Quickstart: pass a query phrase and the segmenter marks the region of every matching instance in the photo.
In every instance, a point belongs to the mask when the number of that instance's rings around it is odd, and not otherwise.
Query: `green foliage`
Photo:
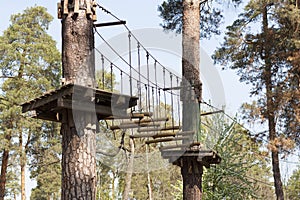
[[[286,189],[288,199],[291,200],[298,200],[300,197],[300,167],[297,167],[299,168],[295,170],[290,178],[289,178],[287,186],[287,191]]]
[[[299,31],[296,31],[300,20],[295,20],[295,17],[299,16],[299,10],[292,4],[282,4],[278,7],[273,4],[266,4],[265,2],[252,0],[245,8],[243,13],[239,15],[238,19],[234,21],[232,25],[227,27],[227,31],[222,46],[216,50],[213,56],[215,62],[223,65],[223,69],[228,68],[235,70],[240,77],[240,81],[252,85],[251,95],[258,97],[256,104],[256,117],[263,120],[267,118],[266,101],[266,96],[265,92],[266,84],[266,61],[270,67],[270,72],[272,76],[271,81],[272,87],[270,95],[273,101],[275,113],[279,120],[282,128],[278,133],[283,132],[287,135],[292,136],[299,144],[298,137],[300,128],[296,122],[297,110],[299,91],[299,84],[298,79],[299,67],[295,62],[299,62],[299,49],[297,45]],[[262,23],[262,6],[266,6],[268,10],[268,23],[267,32],[261,31]],[[298,10],[297,14],[293,15],[296,11]],[[265,55],[269,55],[267,59]]]
[[[53,199],[60,199],[61,179],[61,160],[60,162],[61,154],[61,136],[59,132],[60,126],[53,122],[44,126],[43,134],[37,136],[41,138],[36,138],[36,142],[32,144],[30,150],[31,160],[30,164],[31,178],[35,178],[37,182],[37,186],[33,190],[30,199],[33,200],[39,200],[52,198]]]
[[[219,129],[220,135],[217,143],[215,147],[222,159],[220,164],[205,170],[203,177],[203,199],[259,199],[270,198],[273,194],[271,183],[267,180],[270,178],[270,170],[265,159],[264,152],[260,152],[259,145],[251,141],[247,132],[237,125],[224,123],[223,125],[223,129]]]
[[[115,79],[116,79],[115,74],[111,74],[110,72],[106,71],[103,72],[103,70],[98,70],[96,73],[96,79],[98,88],[100,89],[109,91],[113,91],[115,86],[117,83]]]
[[[47,34],[47,30],[53,17],[43,7],[37,6],[26,9],[23,13],[16,14],[11,16],[11,24],[0,38],[0,75],[3,81],[1,81],[0,102],[0,119],[1,123],[0,130],[0,138],[5,140],[0,143],[0,154],[5,149],[10,151],[10,158],[15,157],[19,157],[20,165],[26,164],[27,160],[27,155],[31,146],[36,140],[43,133],[46,123],[26,116],[22,114],[20,104],[32,99],[40,95],[44,92],[58,86],[60,74],[60,54],[56,47],[56,42]]]
[[[217,5],[225,3],[222,1],[206,1],[200,4],[200,36],[203,38],[210,38],[212,34],[220,34],[219,27],[222,22],[223,15],[220,6]],[[182,26],[183,4],[183,0],[167,0],[162,3],[158,8],[159,13],[160,11],[160,16],[163,20],[162,27],[166,30],[176,31],[178,33],[182,33]],[[239,0],[233,0],[232,3],[235,6],[239,5],[242,2]]]

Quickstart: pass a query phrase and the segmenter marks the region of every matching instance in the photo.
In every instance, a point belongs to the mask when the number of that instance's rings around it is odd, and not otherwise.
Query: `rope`
[[[130,83],[130,96],[132,96],[132,65],[131,61],[132,63],[131,58],[131,34],[129,30],[128,36],[129,54],[129,59],[130,73],[129,81]]]
[[[148,86],[149,90],[148,91],[149,104],[148,107],[149,105],[148,111],[150,112],[151,103],[150,102],[150,81],[149,66],[149,54],[150,53],[146,52],[147,67],[147,74]]]
[[[113,93],[113,66],[112,62],[110,66],[111,70],[111,90]]]
[[[138,76],[139,82],[138,86],[139,98],[139,110],[143,109],[142,108],[141,101],[142,103],[141,95],[142,97],[141,88],[141,72],[140,57],[140,46],[139,42],[137,46],[138,52],[137,50],[138,56]]]
[[[102,67],[102,88],[104,91],[105,87],[105,67],[104,69],[105,64],[103,55],[101,55]]]
[[[110,15],[114,18],[119,21],[123,21],[122,20],[112,13],[99,4],[96,5],[101,9],[101,10]],[[146,52],[147,50],[140,42],[135,35],[131,33],[131,31],[127,25],[125,24],[123,24],[123,25],[127,31],[129,31],[134,39],[135,39],[137,43],[140,43],[142,48],[143,48]],[[158,64],[168,72],[171,73],[171,71],[170,71],[163,65],[159,62],[157,61]],[[148,55],[154,60],[156,60],[156,58],[151,54]],[[181,77],[175,76],[179,78]]]
[[[172,121],[172,127],[174,127],[174,112],[173,105],[174,107],[173,100],[173,95],[171,95],[171,107]],[[172,77],[172,73],[170,73],[170,80],[171,84],[170,82],[171,89],[173,85],[172,80],[173,82]],[[173,128],[173,133],[175,131]]]
[[[180,100],[180,95],[178,95],[177,98],[178,106],[177,104],[178,112],[179,126],[181,126],[181,117],[180,112],[181,114]],[[176,78],[177,83],[177,87],[179,87],[179,80],[180,79]]]
[[[95,29],[95,33],[97,33],[97,34],[105,43],[121,60],[133,70],[141,76],[141,78],[145,79],[146,81],[147,79],[147,77],[146,77],[142,74],[139,73],[138,70],[137,70],[130,65],[118,52],[109,44],[97,30],[98,29]],[[149,81],[152,85],[156,86],[161,89],[164,89],[160,87],[150,80]],[[178,95],[170,91],[166,91],[169,93],[173,95]],[[164,69],[166,72],[166,70],[168,71],[165,67]],[[97,51],[101,53],[99,50],[95,50]],[[116,65],[113,66],[117,67]],[[159,63],[158,60],[157,63]],[[108,58],[107,60],[109,60]],[[177,75],[176,77],[178,77]],[[141,48],[141,45],[140,46]]]

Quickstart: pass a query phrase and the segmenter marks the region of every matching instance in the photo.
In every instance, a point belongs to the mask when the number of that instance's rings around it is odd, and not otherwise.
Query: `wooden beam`
[[[60,98],[62,99],[58,99],[57,106],[57,108],[62,108],[69,109],[74,111],[75,110],[87,112],[95,112],[95,114],[102,114],[100,115],[110,116],[114,114],[112,111],[110,106],[106,106],[95,104],[94,103],[94,102],[83,101],[81,102],[68,99],[64,99]],[[125,115],[126,113],[126,109],[119,109],[117,113]],[[116,110],[113,111],[116,112]]]
[[[146,128],[138,129],[138,132],[152,132],[171,130],[178,130],[182,127],[178,126],[168,126],[170,127],[156,128]]]
[[[171,131],[169,132],[151,133],[142,133],[131,135],[129,136],[132,138],[138,138],[153,137],[154,139],[156,138],[163,137],[174,136],[172,137],[177,136],[181,136],[190,135],[194,134],[194,131],[182,131],[184,132],[180,131],[172,132]]]
[[[136,128],[145,127],[153,126],[158,127],[161,125],[157,123],[153,124],[154,123],[143,123],[137,124],[133,123],[131,124],[123,124],[112,126],[110,128],[111,130],[124,129]]]
[[[150,144],[162,142],[176,141],[181,140],[186,140],[191,138],[187,137],[170,137],[168,138],[163,138],[151,140],[149,140],[144,143],[149,144]]]
[[[126,24],[126,21],[121,20],[123,21],[112,22],[108,22],[104,23],[94,24],[95,27],[100,27],[111,26],[118,25],[122,25]]]
[[[131,124],[133,123],[138,124],[145,123],[160,122],[165,122],[169,120],[169,118],[165,117],[167,118],[151,118],[147,119],[135,120],[127,122],[123,122],[123,124],[127,124],[125,123]]]

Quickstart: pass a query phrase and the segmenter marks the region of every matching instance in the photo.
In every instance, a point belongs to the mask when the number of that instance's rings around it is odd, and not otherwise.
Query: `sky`
[[[139,30],[149,28],[161,29],[160,24],[162,21],[157,10],[158,6],[162,3],[162,0],[98,0],[99,5],[100,4],[123,20],[126,20],[128,27],[132,30]],[[9,25],[9,19],[11,15],[21,12],[28,7],[36,5],[47,7],[48,12],[55,18],[51,24],[48,32],[57,42],[57,48],[61,50],[61,24],[59,19],[57,19],[57,1],[37,0],[16,0],[10,1],[4,0],[0,0],[0,35]],[[221,66],[213,66],[211,62],[204,63],[204,64],[216,71],[224,89],[226,108],[226,112],[234,116],[235,114],[242,103],[249,101],[249,86],[239,82],[238,78],[233,71],[221,71]],[[214,36],[208,41],[201,41],[201,45],[207,58],[208,58],[222,41],[222,36]],[[228,6],[224,15],[225,17],[225,22],[222,27],[230,24],[239,11],[239,9]],[[124,28],[123,30],[117,27],[113,27],[111,28],[103,28],[104,35],[109,39],[120,34],[124,33]],[[106,14],[98,10],[98,22],[115,21],[111,18],[108,18]],[[29,198],[30,188],[35,186],[35,182],[29,179],[29,176],[27,172],[27,184],[32,186],[27,188],[27,198]],[[208,79],[214,81],[215,77],[203,77],[203,79]],[[96,45],[101,45],[99,40]],[[163,63],[167,65],[170,63]],[[209,91],[207,93],[209,97]],[[146,42],[151,42],[151,40]]]

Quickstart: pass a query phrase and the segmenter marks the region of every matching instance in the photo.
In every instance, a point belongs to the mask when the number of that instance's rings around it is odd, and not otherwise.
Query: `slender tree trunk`
[[[66,110],[62,115],[62,124],[61,128],[62,140],[62,200],[78,199],[87,200],[96,200],[96,163],[95,159],[96,151],[96,140],[95,136],[96,132],[97,118],[95,113],[81,112],[75,109],[71,110]],[[63,71],[63,75],[67,83],[72,83],[84,86],[95,87],[95,64],[93,51],[94,47],[93,22],[86,13],[87,5],[92,5],[90,0],[75,0],[79,2],[79,13],[74,13],[73,7],[68,7],[68,14],[63,16],[62,23],[62,42],[63,46],[62,51]],[[85,96],[78,94],[73,94],[73,101],[84,100],[93,100],[93,93],[89,96]]]
[[[21,198],[22,200],[26,200],[25,184],[25,171],[26,165],[22,163],[21,164]]]
[[[0,180],[0,200],[4,200],[5,191],[6,181],[6,177],[8,164],[9,156],[9,151],[5,149],[2,154],[2,160]]]
[[[124,191],[122,197],[123,200],[128,200],[129,198],[129,194],[131,190],[131,184],[133,171],[134,161],[134,157],[135,149],[134,142],[132,138],[130,138],[130,147],[131,153],[130,158],[126,175],[125,180],[125,186]]]
[[[193,130],[197,135],[199,130],[199,119],[200,115],[198,106],[201,99],[201,95],[200,66],[200,43],[200,0],[183,0],[183,18],[182,41],[182,63],[183,85],[184,87],[181,91],[181,95],[183,103],[183,131],[189,131]],[[181,172],[183,180],[183,200],[201,200],[202,192],[202,170],[203,166],[194,158],[184,157],[182,159]]]
[[[23,157],[23,139],[22,132],[20,132],[19,137],[19,143],[20,157],[20,161],[19,165],[20,163],[21,179],[21,198],[22,200],[26,200],[25,187],[25,161],[26,163],[25,159],[26,159],[24,155]]]
[[[270,58],[271,40],[268,25],[267,6],[264,6],[263,11],[263,33],[265,42],[264,46],[265,60],[265,75],[264,73],[265,79],[266,88],[267,108],[267,113],[269,132],[269,138],[272,143],[276,137],[276,128],[275,111],[274,113],[275,105],[273,99],[273,90],[274,86],[272,82],[272,64]],[[271,156],[272,162],[272,166],[274,181],[275,191],[277,199],[278,200],[283,200],[284,198],[283,187],[282,185],[280,169],[279,164],[279,160],[278,149],[276,148],[272,148]]]
[[[151,178],[149,170],[147,172],[147,179],[148,183],[147,186],[148,192],[149,200],[153,200],[152,189],[151,182]]]

